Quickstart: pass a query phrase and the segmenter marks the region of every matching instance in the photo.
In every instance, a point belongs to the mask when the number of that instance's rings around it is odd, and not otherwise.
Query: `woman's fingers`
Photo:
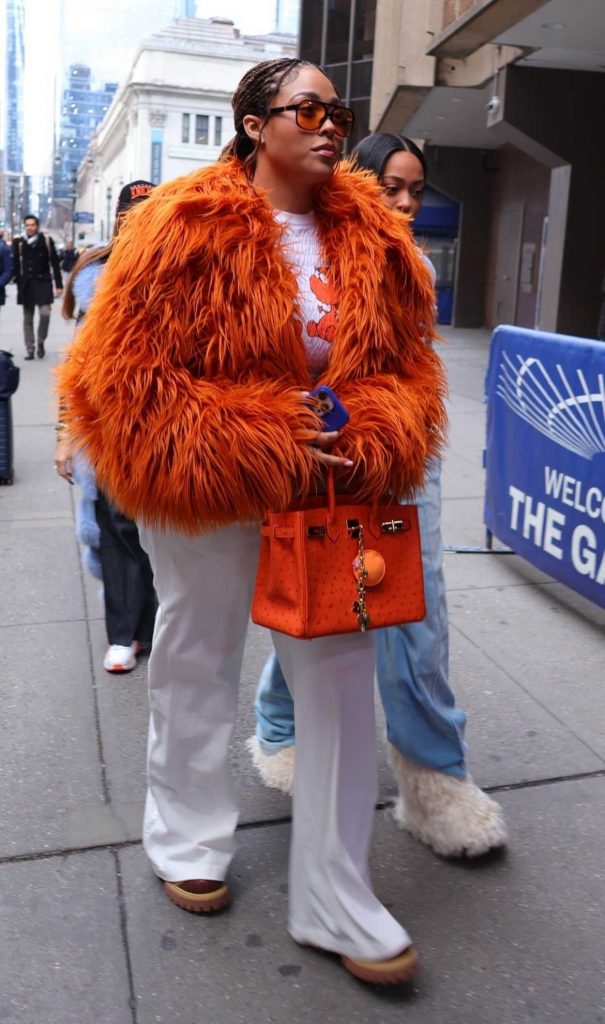
[[[59,459],[55,461],[55,469],[58,475],[71,484],[73,484],[72,468],[72,461],[70,457],[66,459]]]
[[[317,460],[323,464],[328,466],[337,467],[343,466],[350,467],[354,465],[351,460],[341,456],[328,454],[327,452],[322,451],[322,447],[326,447],[331,445],[339,439],[340,431],[323,431],[309,436],[308,445]]]
[[[327,431],[318,433],[312,440],[313,445],[326,446],[334,443],[339,438],[339,431]]]
[[[316,459],[324,465],[336,467],[342,466],[347,467],[351,467],[355,464],[351,460],[340,456],[332,455],[322,451],[318,448],[313,449],[313,446],[311,446]]]
[[[334,444],[338,439],[340,435],[340,431],[324,431],[308,435],[307,445],[311,450],[318,461],[326,466],[337,467],[352,467],[354,464],[351,460],[341,456],[328,454],[327,452],[322,451],[322,448]]]

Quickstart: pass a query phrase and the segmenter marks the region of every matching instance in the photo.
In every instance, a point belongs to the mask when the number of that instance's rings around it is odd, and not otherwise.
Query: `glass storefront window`
[[[326,49],[326,65],[348,61],[348,54],[351,8],[351,0],[328,0],[327,44]]]
[[[324,71],[329,78],[340,96],[344,98],[346,93],[347,79],[347,63],[326,65]]]
[[[356,7],[353,52],[353,60],[360,60],[366,58],[372,58],[374,46],[376,5],[376,0],[357,0]]]
[[[301,57],[313,63],[319,64],[321,60],[323,14],[324,0],[305,0],[303,8],[300,48]]]
[[[350,153],[354,146],[363,138],[369,134],[370,97],[363,99],[357,99],[351,100],[350,105],[354,112],[356,117],[355,126],[352,134],[348,141],[347,151]]]
[[[371,93],[372,76],[373,60],[367,59],[353,62],[352,66],[351,87],[351,95],[356,98],[369,97]]]

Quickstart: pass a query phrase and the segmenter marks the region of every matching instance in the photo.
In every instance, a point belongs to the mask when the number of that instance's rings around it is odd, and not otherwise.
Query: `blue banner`
[[[605,608],[605,343],[511,327],[499,327],[493,332],[486,382],[487,411],[485,523],[489,530],[522,557],[599,605]]]

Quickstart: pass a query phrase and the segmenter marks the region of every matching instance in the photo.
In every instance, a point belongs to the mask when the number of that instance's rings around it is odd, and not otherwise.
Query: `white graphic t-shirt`
[[[322,264],[322,254],[314,211],[304,214],[295,214],[278,210],[274,217],[284,228],[282,244],[288,260],[297,278],[301,318],[302,334],[311,375],[314,380],[326,369],[337,322],[337,297],[327,275],[327,269]]]

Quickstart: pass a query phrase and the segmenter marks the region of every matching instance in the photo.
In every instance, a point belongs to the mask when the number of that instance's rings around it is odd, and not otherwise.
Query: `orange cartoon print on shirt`
[[[311,320],[307,323],[307,333],[309,337],[319,337],[331,343],[333,341],[336,329],[338,312],[337,307],[337,295],[336,290],[327,278],[327,268],[318,268],[316,273],[309,278],[310,289],[318,300],[319,311],[323,314],[317,321]]]

